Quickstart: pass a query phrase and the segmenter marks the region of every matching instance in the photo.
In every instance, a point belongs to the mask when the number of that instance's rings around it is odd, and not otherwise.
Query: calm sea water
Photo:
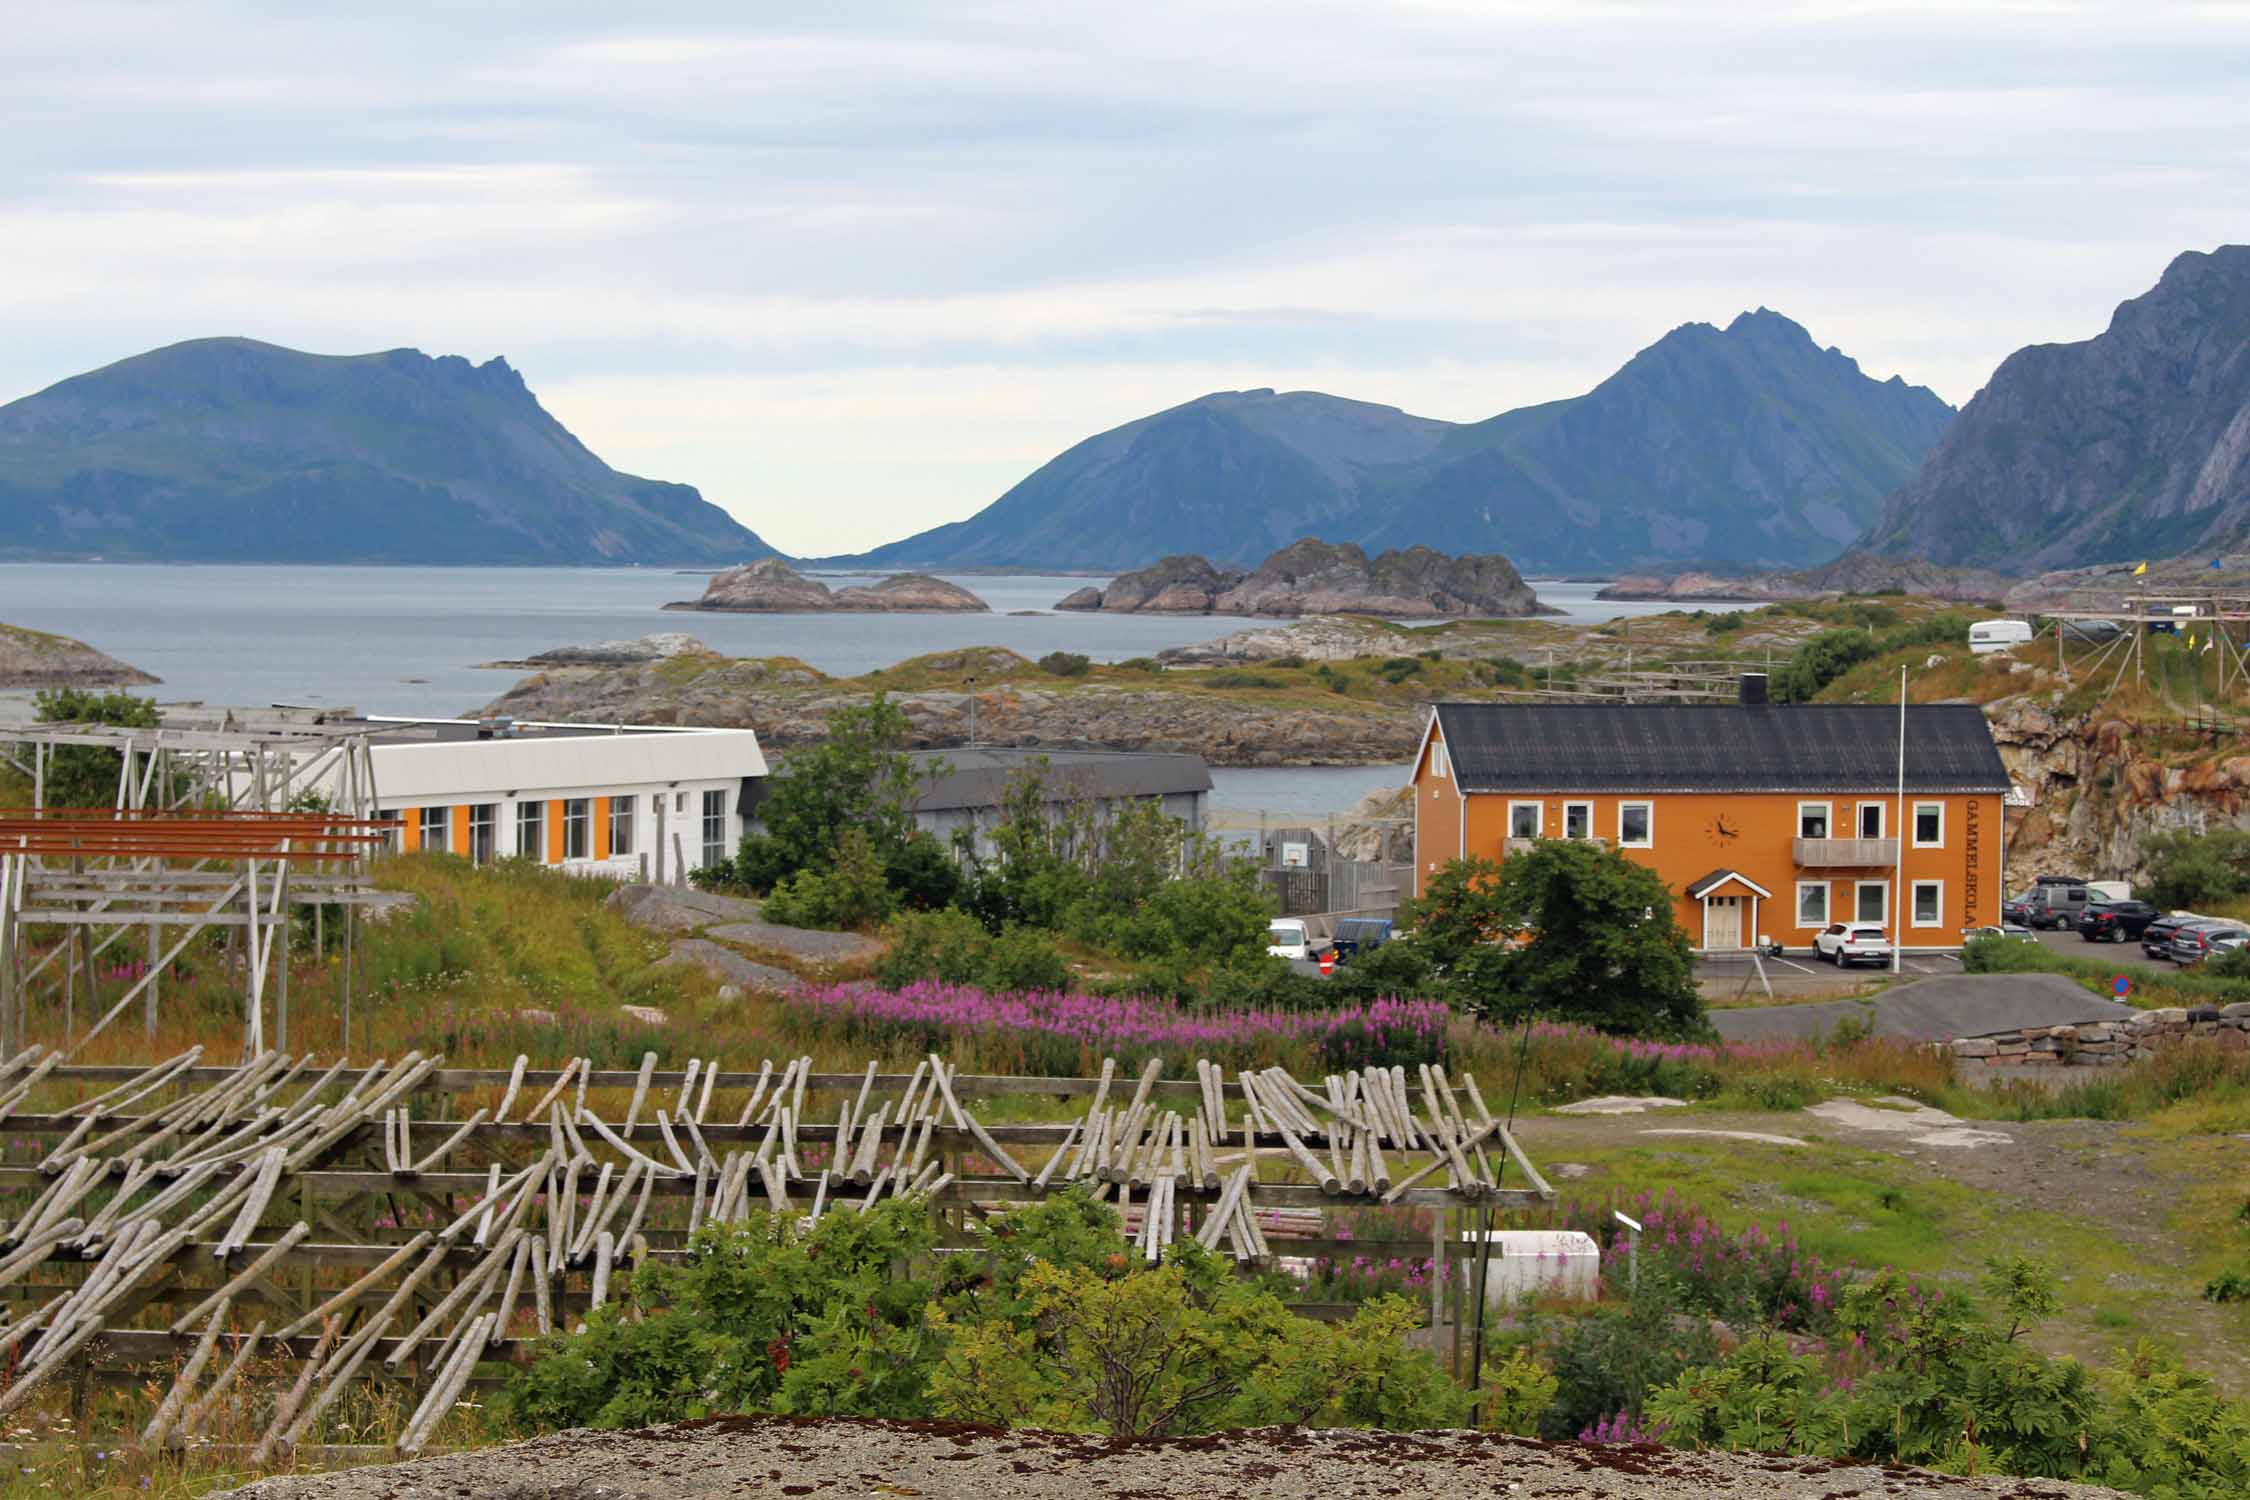
[[[921,653],[970,645],[1003,645],[1033,657],[1060,649],[1111,662],[1215,638],[1248,622],[1217,618],[1053,613],[1055,601],[1098,578],[1048,576],[952,576],[993,606],[983,615],[743,615],[661,612],[664,602],[699,597],[705,576],[663,570],[66,564],[0,564],[0,622],[74,636],[164,679],[158,696],[228,704],[348,706],[375,713],[452,716],[489,702],[520,674],[480,669],[479,662],[518,659],[551,647],[674,631],[688,632],[728,655],[793,655],[830,674],[853,675]],[[1221,810],[1315,821],[1398,779],[1403,768],[1220,771],[1214,801]],[[1653,612],[1666,606],[1595,603],[1596,584],[1540,584],[1541,599],[1583,620]],[[831,588],[877,575],[821,574]]]

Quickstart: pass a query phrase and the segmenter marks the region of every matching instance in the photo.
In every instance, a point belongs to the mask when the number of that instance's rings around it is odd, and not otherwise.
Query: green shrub
[[[969,914],[955,910],[900,913],[882,931],[888,947],[876,963],[874,977],[884,986],[893,990],[924,979],[959,984],[977,984],[987,965],[993,940],[981,924]]]
[[[1192,997],[1200,1006],[1215,1011],[1263,1010],[1288,1011],[1329,1009],[1339,1001],[1328,980],[1297,971],[1288,959],[1262,955],[1255,957],[1240,956],[1214,969]]]
[[[1400,685],[1421,672],[1422,662],[1414,657],[1392,657],[1384,660],[1374,668],[1376,675],[1395,686]]]
[[[827,1214],[806,1234],[795,1216],[755,1215],[741,1226],[707,1226],[693,1238],[686,1261],[646,1263],[626,1278],[622,1299],[588,1313],[582,1332],[543,1339],[533,1364],[513,1375],[497,1403],[502,1423],[524,1433],[578,1426],[624,1428],[720,1413],[793,1412],[910,1418],[928,1415],[927,1380],[939,1352],[939,1338],[924,1322],[933,1288],[908,1272],[935,1244],[934,1220],[920,1199],[891,1199],[869,1212]]]
[[[1206,686],[1225,689],[1277,689],[1287,686],[1286,680],[1271,674],[1235,669],[1217,669],[1202,673],[1201,680]]]
[[[895,910],[898,902],[888,883],[872,842],[863,830],[847,828],[840,837],[834,864],[827,869],[803,868],[776,885],[767,898],[764,909],[767,919],[786,925],[811,928],[856,929],[882,921]]]
[[[1092,665],[1090,658],[1086,654],[1065,652],[1057,650],[1042,657],[1036,662],[1040,669],[1056,676],[1075,678],[1089,675]]]
[[[1145,656],[1137,656],[1115,663],[1116,670],[1144,673],[1155,673],[1165,670],[1163,663],[1156,658]]]
[[[2228,900],[2250,890],[2250,831],[2222,826],[2201,834],[2183,831],[2152,834],[2143,839],[2140,849],[2148,872],[2146,882],[2137,894],[2164,909],[2192,909]]]
[[[1405,1431],[1460,1424],[1469,1401],[1430,1354],[1406,1345],[1419,1316],[1403,1298],[1385,1297],[1365,1305],[1348,1323],[1325,1324],[1294,1316],[1270,1293],[1242,1285],[1191,1242],[1182,1242],[1164,1267],[1119,1277],[1088,1267],[1031,1261],[1020,1282],[1029,1321],[995,1318],[964,1325],[943,1309],[932,1319],[947,1335],[946,1349],[931,1377],[931,1403],[941,1418],[1099,1432],[1123,1439],[1176,1437],[1242,1426],[1378,1427]]]
[[[1354,1000],[1374,1000],[1389,997],[1415,998],[1433,990],[1432,961],[1418,938],[1411,941],[1390,941],[1338,964],[1325,986],[1326,1003],[1339,1005]]]
[[[983,988],[1000,991],[1055,991],[1067,988],[1074,976],[1070,966],[1048,935],[1030,927],[1012,926],[991,941],[988,958],[978,981]]]

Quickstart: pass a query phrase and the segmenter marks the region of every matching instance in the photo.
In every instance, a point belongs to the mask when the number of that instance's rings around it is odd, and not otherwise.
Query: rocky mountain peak
[[[2030,346],[2011,355],[1966,408],[1917,474],[1890,497],[1864,544],[1874,550],[1954,564],[1980,564],[2019,573],[2219,550],[2250,532],[2250,246],[2177,256],[2151,290],[2118,306],[2106,331],[2082,342]]]

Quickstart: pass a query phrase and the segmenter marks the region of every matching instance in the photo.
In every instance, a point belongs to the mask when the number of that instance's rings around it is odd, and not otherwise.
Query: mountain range
[[[833,563],[880,568],[1134,568],[1184,550],[1243,565],[1308,535],[1380,549],[1425,545],[1453,554],[1503,552],[1527,572],[1609,571],[1701,561],[1796,567],[1833,558],[1877,519],[1884,496],[1908,478],[1945,430],[1953,409],[1926,388],[1872,378],[1782,314],[1759,308],[1722,328],[1696,322],[1674,329],[1588,393],[1461,425],[1316,392],[1217,392],[1104,432],[1067,449],[972,517]]]
[[[608,467],[548,413],[503,358],[481,364],[404,349],[349,357],[316,356],[242,338],[211,338],[170,345],[64,381],[0,408],[0,557],[197,561],[536,564],[733,564],[774,551],[692,487],[626,475]]]
[[[1959,416],[1920,471],[1891,497],[1863,545],[1871,550],[1953,564],[1986,565],[2014,572],[2223,552],[2250,540],[2250,245],[2174,258],[2152,290],[2119,305],[2106,331],[2082,342],[2031,346],[2010,356]]]

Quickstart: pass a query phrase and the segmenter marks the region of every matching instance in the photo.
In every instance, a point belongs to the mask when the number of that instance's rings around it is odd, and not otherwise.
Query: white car
[[[1312,956],[1312,947],[1307,927],[1303,921],[1295,919],[1275,919],[1270,923],[1268,955],[1293,960],[1305,960]]]
[[[1883,925],[1870,923],[1835,923],[1815,936],[1815,953],[1840,967],[1861,963],[1887,964],[1891,957],[1891,948]]]

